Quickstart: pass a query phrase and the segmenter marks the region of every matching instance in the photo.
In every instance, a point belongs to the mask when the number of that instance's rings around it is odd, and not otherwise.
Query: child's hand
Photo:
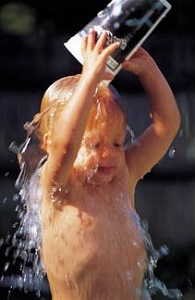
[[[123,61],[122,66],[123,69],[131,72],[135,75],[140,76],[138,77],[144,76],[145,73],[149,71],[150,67],[155,64],[154,63],[153,60],[146,50],[142,49],[144,48],[139,48],[131,58]]]
[[[105,45],[107,36],[107,32],[105,31],[104,30],[96,43],[96,33],[94,29],[90,29],[89,32],[88,36],[84,37],[82,41],[82,51],[84,59],[82,74],[88,77],[97,78],[95,79],[99,82],[102,80],[111,80],[113,79],[113,75],[109,73],[106,73],[106,64],[109,57],[120,45],[120,43],[119,42],[115,42],[111,44],[105,48]]]

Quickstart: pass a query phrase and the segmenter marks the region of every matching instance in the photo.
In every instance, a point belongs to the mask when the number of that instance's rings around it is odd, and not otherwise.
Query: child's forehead
[[[84,136],[84,139],[87,140],[94,140],[112,138],[121,137],[125,134],[126,130],[126,128],[125,123],[118,120],[111,120],[111,118],[109,122],[104,122],[96,124],[95,125],[91,127],[86,129]]]

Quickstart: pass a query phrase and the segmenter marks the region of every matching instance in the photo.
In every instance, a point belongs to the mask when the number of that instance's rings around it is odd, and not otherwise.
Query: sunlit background
[[[33,115],[38,111],[42,95],[48,86],[57,79],[80,72],[82,67],[64,46],[65,42],[91,20],[101,10],[107,5],[108,1],[99,0],[83,1],[78,0],[64,1],[1,1],[0,6],[0,246],[0,277],[4,274],[5,263],[8,261],[10,265],[10,272],[16,275],[20,271],[12,267],[12,257],[5,254],[4,240],[17,221],[16,210],[18,203],[17,191],[14,186],[19,171],[16,156],[9,149],[9,145],[14,141],[19,145],[25,138],[24,123],[32,119]],[[140,183],[137,189],[136,203],[139,214],[143,219],[147,220],[151,237],[156,248],[166,244],[169,249],[169,255],[159,261],[156,270],[156,274],[169,288],[178,288],[182,291],[185,300],[195,300],[195,294],[195,204],[195,79],[195,8],[193,0],[171,0],[172,8],[166,18],[162,21],[144,44],[145,48],[152,54],[172,87],[182,116],[182,124],[177,136],[164,158],[154,168]],[[112,83],[123,96],[123,101],[127,111],[130,126],[137,137],[148,124],[147,103],[143,91],[138,81],[132,75],[120,72]],[[28,292],[12,289],[9,279],[0,281],[0,300],[29,299],[38,299],[34,291]],[[51,300],[46,278],[43,283],[41,299]],[[156,296],[155,299],[167,299],[162,296]]]

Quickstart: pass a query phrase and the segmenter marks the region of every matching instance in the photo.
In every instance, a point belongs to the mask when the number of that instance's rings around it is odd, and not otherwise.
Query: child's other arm
[[[128,166],[132,173],[136,182],[141,178],[163,157],[176,135],[180,125],[180,114],[173,94],[165,78],[152,58],[143,48],[140,48],[130,60],[123,62],[123,68],[137,75],[148,97],[150,113],[152,123],[126,152],[126,157]]]

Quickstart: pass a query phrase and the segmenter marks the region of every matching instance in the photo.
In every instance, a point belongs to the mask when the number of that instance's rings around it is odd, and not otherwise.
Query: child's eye
[[[122,147],[124,145],[121,143],[114,143],[114,146],[117,147]]]
[[[99,148],[100,144],[101,143],[96,142],[98,143],[94,143],[94,148],[97,149]]]

